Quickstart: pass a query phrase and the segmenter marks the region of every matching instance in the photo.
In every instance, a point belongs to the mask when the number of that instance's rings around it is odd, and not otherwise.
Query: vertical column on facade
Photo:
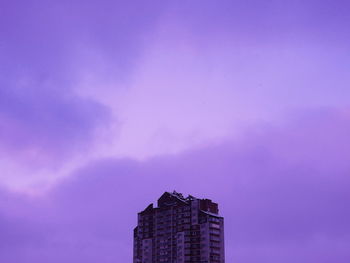
[[[194,199],[193,201],[192,199],[191,206],[191,224],[194,225],[198,224],[198,213],[199,205],[199,201],[198,199]]]
[[[175,235],[177,235],[177,263],[184,263],[185,261],[185,233],[183,232],[179,232]]]
[[[171,262],[174,262],[173,247],[173,237],[174,233],[173,226],[173,215],[174,217],[173,209],[174,211],[173,206],[171,206],[170,221],[170,239],[171,237],[170,244],[170,248]]]
[[[143,239],[142,242],[142,262],[145,263],[152,263],[152,255],[153,257],[152,248],[153,244],[152,243],[152,238],[147,238],[149,239]]]
[[[159,241],[158,238],[158,210],[155,210],[154,213],[154,228],[153,233],[154,233],[153,237],[154,243],[155,252],[153,256],[153,258],[154,262],[158,262],[158,253],[156,253],[158,250]]]
[[[224,220],[222,217],[220,221],[220,226],[221,230],[220,235],[221,240],[220,245],[221,245],[220,250],[221,259],[220,257],[220,263],[224,263],[225,262],[225,258],[224,254],[225,256],[224,235]]]
[[[209,222],[205,222],[200,225],[201,237],[201,261],[204,262],[209,262],[210,256],[210,243],[209,226]]]

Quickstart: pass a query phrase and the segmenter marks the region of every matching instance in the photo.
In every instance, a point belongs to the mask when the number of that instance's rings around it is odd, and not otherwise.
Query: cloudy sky
[[[350,48],[350,4],[344,0],[223,0],[135,1],[103,0],[36,0],[30,1],[0,0],[0,263],[93,263],[132,262],[132,230],[136,223],[136,214],[166,191],[174,190],[219,202],[220,210],[226,221],[226,262],[249,263],[257,262],[266,263],[346,263],[350,262]]]

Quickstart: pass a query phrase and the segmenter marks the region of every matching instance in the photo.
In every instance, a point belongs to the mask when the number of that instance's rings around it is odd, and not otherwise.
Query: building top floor
[[[218,216],[219,213],[218,204],[209,199],[200,199],[193,196],[189,195],[185,198],[182,194],[175,191],[171,192],[166,192],[158,199],[157,204],[155,208],[152,202],[146,209],[139,213],[142,215],[153,214],[155,211],[160,212],[164,211],[165,212],[172,208],[175,208],[179,210],[185,211],[186,209],[190,211],[190,207],[195,207],[200,210],[215,216]],[[197,204],[194,206],[192,205]]]

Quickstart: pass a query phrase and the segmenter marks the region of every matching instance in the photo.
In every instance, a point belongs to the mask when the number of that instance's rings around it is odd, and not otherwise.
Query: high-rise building
[[[199,199],[190,195],[184,199],[183,194],[175,192],[165,192],[158,200],[156,208],[151,204],[143,211],[138,214],[138,222],[137,226],[134,230],[134,250],[133,263],[225,263],[224,248],[224,218],[218,215],[218,204],[208,199]]]

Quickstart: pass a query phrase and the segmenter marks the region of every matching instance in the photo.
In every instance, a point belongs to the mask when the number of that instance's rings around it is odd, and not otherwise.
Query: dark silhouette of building
[[[190,195],[184,199],[183,194],[175,192],[165,192],[158,200],[158,206],[154,208],[152,203],[143,211],[138,214],[138,224],[134,231],[134,250],[133,263],[225,263],[224,248],[224,218],[218,215],[218,204],[208,199],[199,199]]]

